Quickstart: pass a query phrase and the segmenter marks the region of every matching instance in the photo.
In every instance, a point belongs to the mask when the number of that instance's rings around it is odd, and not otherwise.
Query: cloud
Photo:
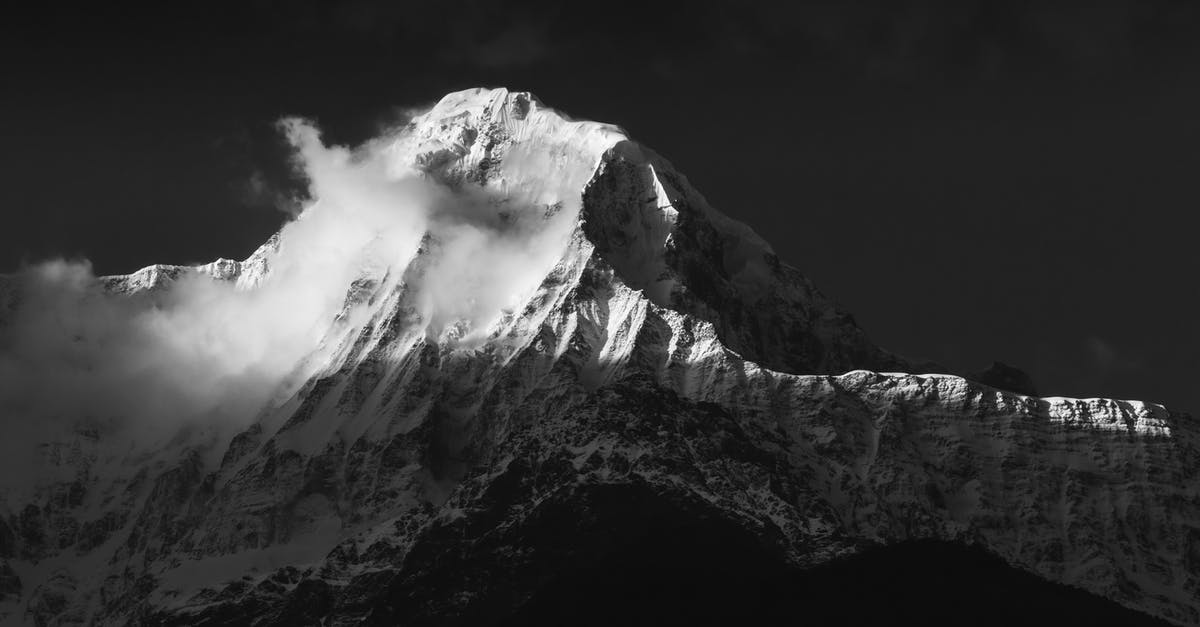
[[[302,183],[287,166],[287,158],[295,148],[281,139],[279,130],[264,124],[238,128],[213,140],[210,145],[211,157],[229,180],[231,197],[237,204],[248,208],[278,210],[293,216],[299,213],[303,207],[297,195],[302,191]]]
[[[1096,336],[1090,336],[1084,340],[1084,347],[1087,357],[1087,365],[1094,376],[1099,380],[1096,385],[1103,384],[1108,377],[1125,375],[1144,369],[1144,363],[1141,359],[1129,356],[1115,347],[1110,341]]]
[[[254,168],[249,175],[235,183],[237,200],[245,206],[255,208],[272,208],[294,215],[302,209],[298,200],[293,197],[285,190],[271,182],[266,174],[260,169]]]
[[[346,300],[352,284],[364,277],[396,280],[420,254],[423,272],[408,273],[404,287],[424,310],[428,335],[438,339],[446,328],[468,329],[464,343],[478,340],[489,324],[537,286],[560,254],[575,217],[554,200],[559,189],[514,190],[502,196],[460,179],[450,184],[410,167],[404,132],[392,130],[358,147],[326,146],[313,123],[291,118],[280,125],[293,149],[294,164],[308,182],[309,202],[279,231],[277,248],[268,254],[270,272],[256,285],[216,279],[188,270],[159,288],[127,294],[111,293],[86,261],[53,260],[24,268],[0,284],[0,423],[10,463],[58,430],[84,424],[103,429],[132,429],[165,438],[184,425],[244,426],[263,409],[292,393],[308,374],[300,364],[319,365],[330,356],[329,334],[365,323],[373,305]],[[545,156],[514,154],[507,167],[539,169]]]
[[[1076,375],[1082,382],[1081,389],[1105,389],[1111,387],[1114,382],[1121,381],[1146,369],[1145,359],[1129,356],[1126,351],[1120,351],[1111,341],[1092,335],[1084,340],[1085,368],[1079,369]]]
[[[1092,336],[1086,339],[1084,344],[1091,361],[1091,365],[1095,368],[1102,371],[1108,371],[1113,369],[1119,362],[1117,353],[1114,347],[1106,341],[1100,338]]]

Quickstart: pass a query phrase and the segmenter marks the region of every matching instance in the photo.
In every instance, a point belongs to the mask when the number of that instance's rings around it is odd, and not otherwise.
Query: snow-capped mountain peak
[[[869,546],[923,538],[979,544],[1014,566],[1183,624],[1200,621],[1196,426],[1190,418],[1135,400],[1036,398],[921,369],[871,343],[852,318],[777,257],[759,235],[714,209],[669,162],[612,125],[571,120],[524,92],[478,89],[452,93],[402,127],[356,149],[324,146],[315,128],[295,120],[287,127],[312,185],[313,202],[245,262],[222,260],[195,268],[156,266],[96,283],[104,298],[151,303],[173,329],[202,334],[208,344],[257,347],[247,358],[212,360],[231,390],[251,372],[258,387],[217,427],[207,404],[149,451],[125,430],[72,426],[40,449],[38,479],[0,500],[0,611],[11,624],[188,624],[242,617],[256,624],[469,623],[513,611],[556,575],[642,532],[630,520],[644,509],[669,513],[664,520],[716,519],[792,567],[820,564]],[[24,296],[7,306],[8,325],[21,324]],[[254,332],[226,335],[230,320]]]

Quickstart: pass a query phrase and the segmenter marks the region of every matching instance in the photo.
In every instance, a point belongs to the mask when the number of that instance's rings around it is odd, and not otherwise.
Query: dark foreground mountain
[[[1113,624],[1200,623],[1200,502],[1197,498],[1197,427],[1191,418],[1139,400],[1040,398],[997,388],[1033,391],[1027,377],[999,365],[978,377],[999,387],[926,370],[871,344],[857,324],[746,227],[716,212],[671,165],[612,126],[567,120],[524,92],[473,90],[454,93],[378,146],[388,175],[432,181],[468,206],[439,213],[410,255],[381,264],[362,263],[342,288],[342,308],[252,421],[217,427],[191,422],[165,440],[140,439],[119,424],[74,421],[41,447],[37,469],[4,492],[0,541],[2,612],[15,624],[279,625],[672,624],[718,621],[753,624]],[[227,283],[251,295],[278,280],[300,237],[286,229],[247,260],[189,268],[159,266],[97,283],[105,294],[152,300],[181,280]],[[489,305],[489,286],[512,275],[462,274],[456,260],[479,248],[461,245],[464,231],[538,245],[520,267],[538,269],[531,283],[506,286],[502,306],[450,307],[438,298],[465,280],[472,303]],[[24,301],[19,281],[4,291],[11,318]]]
[[[765,554],[749,551],[720,529],[696,525],[650,534],[588,567],[573,569],[538,592],[503,623],[507,625],[692,625],[719,624],[852,626],[863,625],[989,626],[1006,627],[1013,625],[1165,626],[1169,624],[1073,587],[1054,584],[1010,566],[983,549],[936,541],[912,541],[868,549],[859,554],[804,570],[787,569]]]

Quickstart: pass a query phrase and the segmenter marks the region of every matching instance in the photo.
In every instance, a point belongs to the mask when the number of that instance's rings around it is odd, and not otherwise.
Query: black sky
[[[124,273],[145,265],[244,257],[276,229],[285,216],[272,208],[273,195],[288,188],[287,156],[271,124],[285,114],[316,118],[334,142],[362,141],[407,107],[428,104],[455,88],[502,85],[528,91],[572,115],[616,123],[675,163],[720,210],[755,227],[789,261],[850,310],[876,341],[900,353],[970,371],[998,359],[1028,370],[1044,394],[1141,398],[1200,412],[1200,333],[1193,321],[1200,295],[1194,276],[1200,144],[1200,12],[1187,2],[1040,3],[1008,1],[762,3],[698,4],[590,3],[588,12],[549,2],[493,3],[463,0],[432,3],[306,2],[189,3],[145,12],[119,8],[4,16],[0,124],[0,271],[52,256],[88,257],[100,273]]]

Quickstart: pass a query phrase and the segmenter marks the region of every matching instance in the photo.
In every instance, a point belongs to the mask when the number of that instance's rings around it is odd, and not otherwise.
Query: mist
[[[318,369],[330,366],[334,334],[366,324],[374,304],[347,299],[352,282],[365,278],[415,292],[430,337],[437,339],[452,324],[469,331],[457,340],[466,349],[483,337],[489,324],[535,289],[557,260],[577,214],[577,201],[562,200],[561,189],[506,187],[505,191],[432,174],[413,166],[415,150],[404,126],[356,147],[326,146],[313,122],[288,118],[279,125],[292,147],[295,169],[308,180],[308,194],[272,244],[255,253],[269,270],[257,276],[248,262],[238,280],[223,280],[193,269],[156,287],[125,294],[109,290],[87,262],[57,259],[27,266],[0,281],[0,415],[9,459],[31,454],[35,443],[59,437],[83,426],[167,437],[184,425],[244,426],[266,409],[284,400]],[[518,169],[546,164],[542,155],[515,155],[505,167]],[[418,256],[423,257],[420,273],[404,272]]]

